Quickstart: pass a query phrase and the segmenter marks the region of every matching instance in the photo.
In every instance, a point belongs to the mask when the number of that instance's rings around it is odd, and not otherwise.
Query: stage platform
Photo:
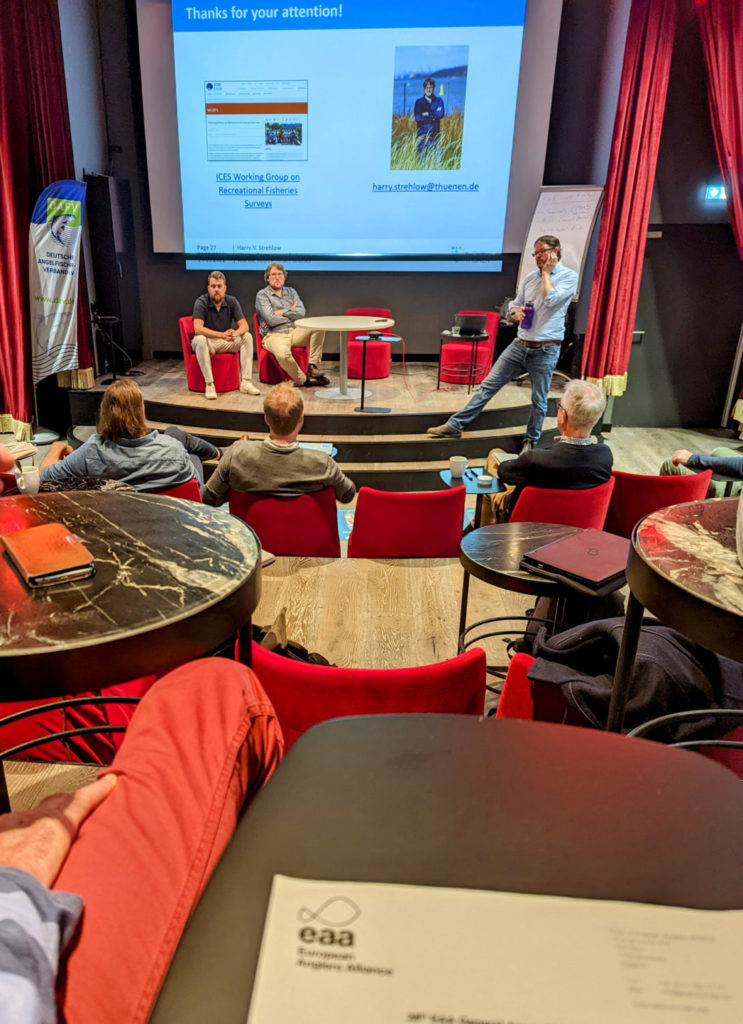
[[[336,460],[357,484],[393,490],[424,490],[441,488],[439,470],[447,468],[450,455],[463,454],[475,465],[483,465],[490,449],[497,446],[513,453],[520,449],[530,409],[530,382],[509,384],[495,397],[470,429],[459,439],[430,439],[425,429],[443,422],[467,402],[467,385],[442,384],[438,391],[436,362],[394,363],[389,379],[367,381],[367,405],[390,407],[389,415],[354,411],[360,399],[330,400],[323,397],[323,388],[301,389],[305,405],[305,423],[301,438],[308,441],[331,441],[338,449]],[[148,424],[160,428],[174,423],[224,448],[244,433],[264,437],[266,429],[262,413],[263,396],[270,386],[257,383],[262,395],[252,397],[236,391],[220,395],[216,401],[208,401],[199,393],[187,391],[182,360],[153,360],[137,365],[144,375],[134,378],[144,394]],[[69,393],[74,425],[94,424],[104,385],[97,383],[94,389]],[[556,431],[556,402],[564,381],[556,377],[542,439],[546,442]],[[337,366],[332,361],[322,365],[333,386],[337,384]],[[360,382],[353,380],[348,385],[358,387]]]

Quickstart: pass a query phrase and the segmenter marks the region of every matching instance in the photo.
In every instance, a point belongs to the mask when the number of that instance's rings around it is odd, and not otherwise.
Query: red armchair
[[[253,318],[254,324],[255,352],[258,365],[258,376],[261,383],[272,385],[277,384],[290,379],[280,366],[273,355],[263,346],[259,328],[259,317],[255,313]],[[292,347],[292,354],[303,373],[307,373],[309,362],[309,346]]]
[[[332,718],[371,714],[436,712],[440,713],[482,715],[484,710],[485,678],[485,653],[479,647],[451,659],[431,665],[396,669],[365,669],[310,665],[287,659],[254,643],[252,651],[253,668],[277,714],[287,750],[301,734],[314,725]]]
[[[193,320],[191,316],[179,318],[179,329],[184,359],[187,385],[189,390],[203,393],[207,387],[196,357],[191,348],[191,341],[194,335]],[[240,374],[239,353],[235,352],[213,354],[211,358],[215,389],[219,393],[238,390],[240,385]]]
[[[538,488],[529,486],[523,488],[510,517],[510,522],[537,522],[561,524],[583,528],[603,530],[609,504],[614,486],[614,480],[612,476],[607,482],[592,488],[579,490]]]
[[[705,499],[712,475],[712,469],[692,475],[670,475],[660,476],[636,474],[614,471],[613,476],[615,484],[606,518],[606,531],[629,538],[636,523],[649,514],[672,504]]]
[[[364,558],[416,558],[457,557],[463,529],[465,494],[464,485],[443,491],[403,493],[381,491],[366,487],[360,487],[355,511],[353,528],[348,545],[348,556]]]
[[[241,519],[254,529],[263,547],[275,554],[314,557],[340,557],[340,544],[338,531],[336,499],[333,489],[329,487],[319,491],[294,497],[276,497],[253,493],[242,493],[231,490],[229,496],[229,509],[232,514]]]

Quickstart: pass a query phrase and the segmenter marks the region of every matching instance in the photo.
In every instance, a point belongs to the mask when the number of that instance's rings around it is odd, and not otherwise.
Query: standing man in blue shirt
[[[531,408],[521,454],[534,448],[540,437],[552,376],[559,358],[561,343],[564,337],[567,308],[577,289],[578,274],[560,263],[561,250],[559,238],[545,234],[536,240],[533,254],[538,268],[525,277],[516,297],[509,307],[510,316],[520,324],[516,338],[500,356],[478,389],[471,397],[465,407],[440,426],[428,428],[427,435],[439,438],[459,438],[464,427],[476,419],[489,401],[504,385],[524,373],[529,375],[532,387]],[[534,306],[533,319],[528,330],[522,327],[526,302]]]
[[[434,96],[435,82],[433,78],[427,78],[424,83],[424,95],[416,100],[414,107],[414,115],[417,126],[416,137],[417,150],[420,158],[424,160],[429,157],[441,157],[439,140],[440,136],[440,121],[446,115],[442,98]]]

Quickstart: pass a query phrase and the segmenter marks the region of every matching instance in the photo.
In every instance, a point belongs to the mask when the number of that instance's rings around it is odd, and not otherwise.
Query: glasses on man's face
[[[566,417],[568,415],[567,412],[566,408],[564,406],[561,401],[558,401],[557,406],[557,413],[561,410],[565,413]]]
[[[549,247],[547,248],[543,248],[539,250],[534,250],[531,254],[532,257],[535,257],[541,254],[547,253],[553,251],[554,247]]]

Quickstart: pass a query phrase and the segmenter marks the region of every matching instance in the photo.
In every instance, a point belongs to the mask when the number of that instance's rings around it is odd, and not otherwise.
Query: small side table
[[[379,414],[387,414],[391,412],[391,407],[365,407],[365,383],[367,342],[370,340],[377,340],[392,343],[401,342],[401,337],[393,334],[381,334],[378,332],[372,332],[362,335],[357,335],[356,340],[362,342],[362,361],[361,394],[360,406],[354,408],[354,412],[365,412]]]
[[[462,477],[452,477],[451,470],[441,470],[439,474],[441,479],[448,488],[464,485],[468,495],[474,494],[477,498],[473,523],[464,530],[465,535],[479,526],[480,518],[484,495],[502,492],[506,488],[497,476],[493,476],[490,486],[483,486],[478,483],[479,477],[484,474],[484,467],[467,467]]]
[[[489,334],[485,332],[464,335],[460,334],[455,334],[450,330],[445,330],[440,333],[441,345],[448,341],[467,341],[471,342],[470,362],[468,368],[465,364],[457,363],[442,365],[441,356],[439,358],[439,365],[437,385],[438,390],[440,386],[442,370],[462,378],[461,384],[467,382],[469,395],[475,382],[475,378],[478,371],[477,356],[477,347],[480,342],[488,340]]]

